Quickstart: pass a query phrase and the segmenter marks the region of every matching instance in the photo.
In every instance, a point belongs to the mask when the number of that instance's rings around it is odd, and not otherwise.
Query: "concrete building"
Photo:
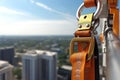
[[[72,66],[64,65],[62,66],[59,68],[58,67],[58,72],[57,79],[60,80],[71,80],[71,76]]]
[[[0,80],[13,80],[13,76],[12,72],[13,66],[11,66],[8,62],[4,61],[0,61]]]
[[[28,52],[24,55],[23,55],[22,59],[23,67],[22,76],[23,80],[57,80],[57,68],[56,70],[57,65],[56,67],[57,61],[57,54],[54,52],[44,51],[38,50],[33,51]]]
[[[8,61],[10,64],[14,65],[14,53],[15,55],[14,48],[12,47],[8,47],[4,48],[0,48],[0,60]]]

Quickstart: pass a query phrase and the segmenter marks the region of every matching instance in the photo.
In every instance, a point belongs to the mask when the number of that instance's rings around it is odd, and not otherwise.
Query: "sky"
[[[78,26],[77,27],[76,12],[79,6],[83,1],[84,0],[0,0],[0,35],[73,35],[73,34]],[[120,9],[120,4],[119,7]],[[91,11],[93,10],[92,8]]]

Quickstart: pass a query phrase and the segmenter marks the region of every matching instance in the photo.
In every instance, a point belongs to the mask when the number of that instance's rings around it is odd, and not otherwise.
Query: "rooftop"
[[[14,49],[14,47],[10,46],[6,47],[0,47],[0,50],[7,49]]]
[[[0,69],[9,65],[10,64],[6,61],[0,61]]]
[[[36,53],[41,54],[47,54],[45,55],[51,56],[56,55],[56,52],[54,52],[43,50],[35,50]]]
[[[61,68],[68,70],[72,71],[70,70],[72,70],[72,66],[67,65],[63,65]]]
[[[48,56],[51,56],[56,55],[56,52],[54,52],[43,50],[30,50],[32,51],[27,51],[26,55],[30,55],[34,56],[38,54],[44,54]]]

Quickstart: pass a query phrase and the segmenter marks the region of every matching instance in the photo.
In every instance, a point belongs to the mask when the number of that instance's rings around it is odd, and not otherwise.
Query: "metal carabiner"
[[[101,13],[103,5],[102,4],[100,0],[97,0],[97,8],[95,13],[94,14],[93,19],[97,19]],[[79,7],[76,14],[77,19],[79,20],[79,19],[82,11],[85,7],[83,2]]]

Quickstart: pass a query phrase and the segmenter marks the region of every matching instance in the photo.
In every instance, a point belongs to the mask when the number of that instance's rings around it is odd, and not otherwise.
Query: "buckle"
[[[77,53],[74,51],[75,45],[76,41],[77,43],[77,45],[81,42],[85,43],[83,42],[88,43],[89,43],[89,45],[88,47],[87,45],[88,49],[87,51],[83,50],[83,51],[87,52],[87,61],[90,60],[93,55],[95,43],[94,44],[95,40],[94,42],[94,37],[93,36],[91,37],[76,37],[71,40],[70,44],[70,48],[69,52],[70,50],[70,55],[74,54],[72,53]]]

